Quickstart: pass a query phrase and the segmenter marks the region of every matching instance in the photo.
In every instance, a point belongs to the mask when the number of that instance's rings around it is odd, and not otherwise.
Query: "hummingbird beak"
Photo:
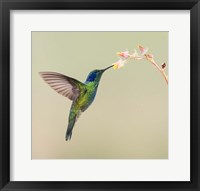
[[[104,72],[110,68],[114,66],[112,65],[102,70]]]

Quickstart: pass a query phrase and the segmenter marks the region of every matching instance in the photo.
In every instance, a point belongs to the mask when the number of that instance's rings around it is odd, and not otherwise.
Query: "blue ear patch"
[[[89,74],[86,81],[90,82],[95,80],[96,79],[97,73],[95,72],[93,72]]]

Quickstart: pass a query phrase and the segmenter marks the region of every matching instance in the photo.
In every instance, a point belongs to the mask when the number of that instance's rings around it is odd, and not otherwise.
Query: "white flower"
[[[114,69],[118,69],[124,66],[125,62],[126,61],[124,61],[121,59],[119,60],[113,64]]]

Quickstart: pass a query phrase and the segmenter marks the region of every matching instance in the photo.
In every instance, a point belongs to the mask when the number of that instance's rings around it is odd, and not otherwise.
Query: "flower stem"
[[[168,86],[168,79],[166,74],[165,73],[164,69],[161,69],[156,62],[152,59],[150,59],[146,58],[146,60],[150,61],[150,63],[152,63],[160,72],[164,78]]]
[[[128,59],[125,60],[128,62],[132,59],[136,60],[134,59],[139,60],[146,60],[150,62],[151,64],[155,66],[162,75],[164,78],[168,86],[168,78],[166,74],[165,73],[164,69],[160,68],[156,62],[155,62],[153,58],[149,58],[145,55],[144,57],[131,57]]]
[[[145,53],[149,50],[141,46],[139,46],[139,47],[141,54],[142,55],[138,55],[137,51],[135,50],[136,51],[132,54],[129,54],[128,50],[125,52],[120,52],[116,54],[120,56],[120,60],[116,63],[114,63],[114,66],[119,69],[120,68],[126,63],[127,63],[131,60],[146,60],[148,61],[157,68],[164,78],[168,86],[168,78],[166,74],[165,73],[165,69],[166,65],[164,62],[160,68],[159,66],[155,61],[152,54],[147,54]]]

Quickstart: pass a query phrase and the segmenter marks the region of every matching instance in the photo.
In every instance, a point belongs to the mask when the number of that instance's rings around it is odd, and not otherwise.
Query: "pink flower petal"
[[[130,56],[128,51],[123,51],[125,52],[118,52],[117,55],[122,57],[127,58]]]
[[[154,56],[151,54],[147,54],[146,57],[150,59],[153,59]]]
[[[148,52],[148,48],[144,48],[144,47],[140,45],[138,46],[140,51],[142,55],[144,55]]]

